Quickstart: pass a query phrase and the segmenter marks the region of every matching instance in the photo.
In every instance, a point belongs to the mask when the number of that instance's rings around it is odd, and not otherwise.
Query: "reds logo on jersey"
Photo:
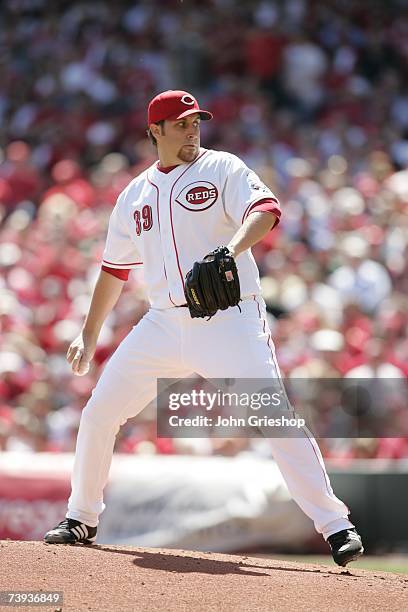
[[[192,183],[183,188],[176,198],[176,202],[186,209],[193,211],[202,211],[207,209],[214,204],[218,197],[218,191],[215,185],[209,182],[203,181]]]

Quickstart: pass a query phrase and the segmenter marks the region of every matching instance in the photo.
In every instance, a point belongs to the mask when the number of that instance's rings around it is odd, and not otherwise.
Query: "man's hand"
[[[90,363],[95,353],[96,347],[96,341],[90,340],[82,331],[75,340],[71,344],[67,352],[67,360],[71,365],[73,373],[79,376],[83,376],[89,371]]]
[[[95,353],[98,337],[102,326],[107,316],[111,311],[115,305],[120,295],[125,282],[110,274],[101,269],[93,294],[89,311],[82,330],[76,339],[71,343],[66,356],[74,374],[81,376],[88,372],[90,363]]]

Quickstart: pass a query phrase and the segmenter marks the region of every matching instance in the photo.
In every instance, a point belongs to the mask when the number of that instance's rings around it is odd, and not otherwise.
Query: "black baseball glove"
[[[225,310],[232,306],[239,306],[240,296],[240,285],[238,273],[234,258],[226,247],[219,247],[206,255],[202,261],[195,262],[192,269],[186,275],[184,290],[186,301],[192,318],[212,317],[219,310]]]

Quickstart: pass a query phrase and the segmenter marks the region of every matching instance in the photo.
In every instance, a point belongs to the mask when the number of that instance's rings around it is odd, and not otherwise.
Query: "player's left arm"
[[[254,210],[244,221],[227,246],[229,255],[225,247],[219,247],[206,255],[202,261],[194,263],[193,268],[187,273],[184,287],[186,302],[192,318],[211,318],[219,310],[224,310],[232,306],[238,306],[241,299],[241,291],[238,271],[234,259],[241,253],[251,247],[264,237],[278,221],[278,216],[271,211],[263,210]],[[268,207],[270,203],[265,203],[260,206]]]
[[[271,190],[259,177],[254,171],[247,167],[245,163],[236,156],[229,154],[225,154],[225,165],[226,179],[223,191],[223,200],[226,214],[238,229],[227,246],[234,257],[249,249],[258,242],[274,227],[279,223],[281,212],[279,201]]]
[[[262,212],[258,211],[250,214],[235,234],[227,246],[233,257],[236,257],[257,243],[273,228],[278,221],[278,217],[272,212]]]

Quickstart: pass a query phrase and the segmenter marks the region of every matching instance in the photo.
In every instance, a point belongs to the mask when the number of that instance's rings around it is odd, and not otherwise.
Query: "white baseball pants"
[[[99,516],[104,509],[103,491],[108,479],[116,435],[127,419],[135,416],[157,395],[157,378],[182,378],[194,373],[206,378],[276,378],[280,375],[266,317],[265,305],[262,298],[253,296],[241,302],[241,314],[237,308],[220,311],[209,321],[202,319],[191,319],[187,308],[151,309],[121,343],[107,364],[82,414],[78,436],[72,478],[72,489],[66,516],[80,521],[90,526],[97,526]],[[273,454],[294,500],[313,521],[316,529],[325,539],[335,532],[354,526],[348,519],[348,507],[333,494],[320,450],[314,438],[305,434],[304,437],[285,438],[281,437],[270,438]]]

